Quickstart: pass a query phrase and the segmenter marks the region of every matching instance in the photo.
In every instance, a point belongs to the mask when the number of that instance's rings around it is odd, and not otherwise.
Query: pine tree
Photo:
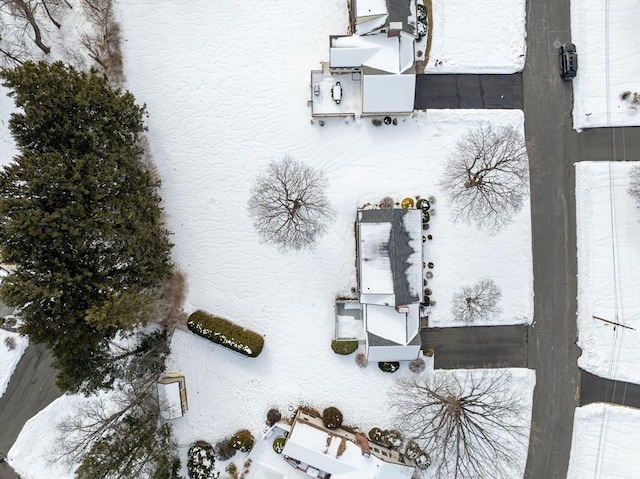
[[[144,130],[145,107],[137,106],[133,94],[110,88],[105,77],[93,72],[80,72],[60,62],[52,64],[42,63],[24,63],[13,69],[0,69],[0,77],[21,111],[12,115],[8,125],[20,151],[12,163],[0,172],[0,248],[2,261],[17,266],[14,272],[2,284],[0,295],[7,303],[20,307],[24,331],[34,342],[43,342],[52,348],[62,388],[74,391],[82,388],[88,377],[109,359],[110,342],[116,334],[148,321],[152,312],[148,302],[157,286],[170,272],[170,242],[164,225],[157,181],[142,161],[140,138]],[[92,384],[100,384],[100,378],[92,378]]]

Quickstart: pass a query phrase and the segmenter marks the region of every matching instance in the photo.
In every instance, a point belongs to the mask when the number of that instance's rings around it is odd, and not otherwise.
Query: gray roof
[[[415,6],[415,0],[387,0],[387,7],[389,15],[388,19],[388,23],[393,22],[402,22],[403,26],[402,30],[415,36],[416,34],[416,16],[411,14],[410,6],[413,2]],[[408,21],[411,20],[411,23]]]
[[[414,253],[414,249],[409,245],[410,237],[404,226],[403,217],[407,214],[408,210],[396,208],[390,208],[388,209],[371,209],[361,210],[359,216],[359,223],[391,223],[391,229],[389,241],[385,245],[388,250],[388,254],[385,250],[385,256],[388,255],[390,262],[396,306],[414,303],[419,301],[419,295],[410,293],[410,287],[405,273],[409,266],[408,258]]]

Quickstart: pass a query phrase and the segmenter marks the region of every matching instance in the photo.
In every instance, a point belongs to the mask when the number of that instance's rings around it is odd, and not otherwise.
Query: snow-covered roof
[[[385,15],[388,13],[387,4],[387,0],[356,0],[354,6],[357,17],[365,17],[372,16]]]
[[[394,289],[389,249],[390,245],[392,224],[388,222],[380,223],[360,223],[360,234],[359,256],[360,268],[360,291],[365,294],[382,295],[386,298],[393,298]]]
[[[180,383],[176,381],[177,382],[165,383],[157,383],[158,396],[161,408],[161,416],[165,419],[175,419],[183,416],[182,409],[180,391]]]
[[[362,80],[362,94],[363,102],[362,109],[363,113],[371,114],[378,113],[403,113],[413,111],[415,98],[415,85],[416,79],[414,74],[386,74],[384,75],[363,75]]]
[[[362,36],[358,35],[340,36],[334,36],[330,38],[330,68],[358,68],[365,66],[377,70],[390,73],[403,73],[413,67],[415,59],[414,50],[414,37],[403,32],[398,36],[389,36],[385,33]]]
[[[398,313],[395,308],[391,307],[375,305],[365,305],[365,317],[367,328],[367,332],[371,333],[400,345],[408,345],[419,332],[419,302],[408,305],[409,313]]]

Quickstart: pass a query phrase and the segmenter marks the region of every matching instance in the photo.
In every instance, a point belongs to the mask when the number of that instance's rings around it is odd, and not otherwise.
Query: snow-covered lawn
[[[431,50],[426,72],[431,73],[513,73],[523,70],[526,52],[525,0],[476,0],[471,2],[467,0],[433,0],[433,34]],[[436,61],[443,63],[436,66]]]
[[[640,410],[620,406],[598,403],[577,408],[575,413],[571,455],[567,479],[601,478],[612,479],[637,479],[640,475],[640,414]]]
[[[338,357],[329,348],[334,330],[334,300],[356,286],[353,226],[357,206],[391,195],[398,201],[405,196],[437,196],[430,231],[434,239],[426,243],[428,258],[436,265],[429,285],[437,302],[429,321],[432,326],[453,325],[449,315],[451,297],[459,287],[489,276],[502,290],[501,314],[487,322],[494,324],[529,323],[533,316],[530,217],[528,204],[498,236],[491,236],[468,225],[450,223],[446,201],[438,185],[445,158],[462,135],[482,122],[513,126],[523,133],[523,114],[519,111],[434,111],[399,121],[397,126],[374,127],[369,120],[327,122],[325,127],[309,124],[309,72],[328,56],[329,35],[347,32],[347,13],[345,0],[256,2],[236,1],[159,2],[150,0],[118,3],[118,16],[122,26],[127,87],[149,108],[149,141],[163,185],[162,192],[175,245],[173,258],[188,277],[187,312],[200,308],[230,319],[265,335],[265,349],[257,359],[245,358],[189,333],[176,331],[167,368],[186,374],[190,411],[174,423],[179,441],[185,449],[194,440],[216,441],[244,427],[259,435],[268,408],[276,404],[284,413],[304,401],[321,408],[333,404],[343,410],[346,422],[364,427],[392,425],[386,401],[394,376],[380,371],[374,363],[364,370],[355,365],[354,356]],[[313,250],[283,255],[274,248],[260,244],[246,211],[251,183],[269,162],[287,154],[328,172],[330,197],[339,212],[335,222]],[[451,64],[465,65],[465,71],[481,71],[490,58],[507,71],[518,70],[524,49],[524,0],[467,3],[470,24],[455,18],[440,18],[451,37],[457,29],[478,39],[491,33],[493,41],[475,43],[473,49],[451,48]],[[30,431],[50,426],[51,418],[43,414],[33,419],[9,455],[25,477],[39,477],[32,459],[43,454],[26,454]],[[535,378],[534,371],[516,371],[516,385],[529,412]],[[458,15],[463,2],[452,2],[453,14],[446,8],[436,15]],[[49,407],[73,408],[68,399],[59,399]],[[503,29],[506,14],[516,28]],[[497,44],[508,46],[498,55],[495,50]],[[47,439],[37,445],[45,451]],[[442,43],[440,53],[450,48]]]
[[[580,367],[601,377],[640,383],[640,294],[640,218],[640,210],[627,192],[629,182],[628,173],[634,162],[581,162],[576,165],[577,242],[578,250],[578,313],[579,345],[583,350],[578,362]],[[593,316],[620,323],[636,329],[617,327],[597,319]]]
[[[577,77],[573,80],[574,94],[573,120],[575,129],[608,126],[640,126],[640,97],[637,105],[630,101],[633,93],[640,94],[640,22],[640,3],[635,0],[618,0],[602,2],[579,0],[571,0],[571,39],[576,46],[579,57],[579,67]],[[631,92],[630,98],[626,100],[621,99],[622,92]]]
[[[28,339],[25,337],[15,333],[0,329],[0,397],[3,395],[14,371],[20,359],[28,345]],[[8,338],[13,338],[15,346],[12,350],[5,342]]]

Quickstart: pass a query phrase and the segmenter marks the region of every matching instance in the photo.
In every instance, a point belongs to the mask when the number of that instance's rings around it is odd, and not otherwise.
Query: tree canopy
[[[141,135],[144,131],[145,106],[137,106],[131,93],[111,88],[105,77],[94,72],[80,72],[62,63],[29,62],[12,69],[0,69],[0,77],[20,111],[11,115],[9,127],[20,152],[0,174],[0,251],[2,262],[15,265],[15,271],[4,280],[0,290],[3,300],[18,307],[24,323],[22,330],[36,342],[42,342],[51,347],[59,373],[57,385],[67,390],[78,390],[85,385],[89,375],[110,360],[110,342],[115,336],[147,322],[153,310],[150,298],[158,284],[171,273],[170,251],[171,245],[164,223],[157,180],[142,159]],[[106,378],[93,378],[96,387]]]

